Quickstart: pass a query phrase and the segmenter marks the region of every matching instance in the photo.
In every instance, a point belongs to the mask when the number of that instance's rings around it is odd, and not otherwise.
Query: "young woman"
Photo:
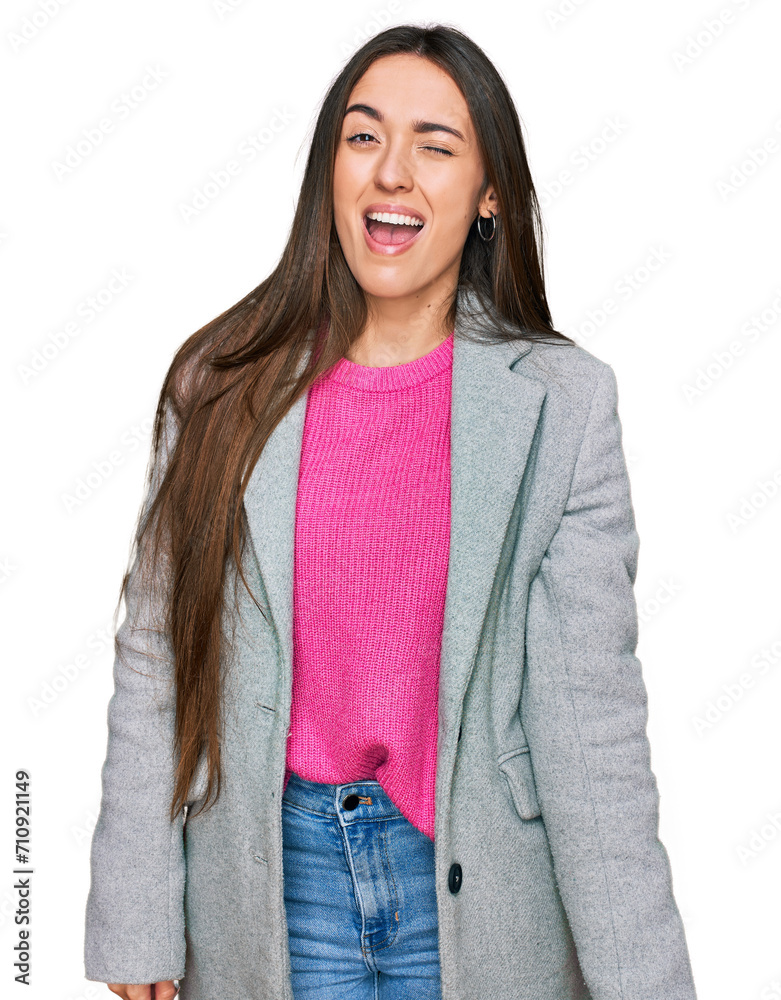
[[[612,368],[553,329],[544,289],[538,207],[514,103],[497,71],[474,41],[448,26],[401,26],[379,33],[353,56],[333,83],[321,107],[290,237],[275,271],[246,297],[191,337],[177,352],[161,391],[147,501],[138,526],[136,558],[122,585],[128,613],[118,632],[101,809],[93,840],[86,921],[85,974],[127,1000],[165,1000],[179,989],[187,1000],[289,1000],[347,998],[475,1000],[695,1000],[695,991],[667,853],[658,838],[658,793],[646,735],[647,699],[639,661],[634,595],[638,547]]]

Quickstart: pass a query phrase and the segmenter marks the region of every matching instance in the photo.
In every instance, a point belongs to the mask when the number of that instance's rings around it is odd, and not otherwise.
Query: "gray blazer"
[[[475,321],[461,314],[453,349],[451,535],[440,679],[435,828],[436,881],[443,1000],[696,1000],[683,924],[674,898],[669,858],[658,836],[659,796],[646,733],[647,695],[636,650],[638,625],[634,595],[638,542],[617,410],[617,383],[612,368],[581,347],[562,344],[478,343],[462,338]],[[291,693],[295,497],[307,395],[280,422],[254,469],[244,502],[251,536],[245,568],[253,590],[269,612],[267,623],[241,586],[238,612],[226,619],[226,717],[222,746],[226,780],[218,803],[205,813],[170,824],[168,810],[173,785],[171,656],[164,632],[146,631],[160,613],[137,583],[135,563],[119,638],[134,649],[124,664],[115,659],[99,818],[93,835],[84,955],[86,979],[133,984],[182,978],[182,1000],[292,1000],[283,879],[281,805]],[[191,806],[204,797],[204,760],[189,797]]]

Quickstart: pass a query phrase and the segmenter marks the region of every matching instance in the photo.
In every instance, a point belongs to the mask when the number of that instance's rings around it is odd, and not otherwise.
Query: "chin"
[[[377,280],[375,277],[363,279],[362,275],[356,274],[356,280],[365,293],[376,298],[398,299],[413,296],[420,293],[424,285],[418,282],[412,285],[405,282]]]

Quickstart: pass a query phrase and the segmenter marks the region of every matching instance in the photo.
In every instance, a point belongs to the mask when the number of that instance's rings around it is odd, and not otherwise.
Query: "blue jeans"
[[[434,843],[401,813],[377,781],[364,780],[342,785],[311,782],[292,773],[282,801],[285,901],[289,935],[293,995],[298,1000],[441,1000],[437,906],[434,873]]]

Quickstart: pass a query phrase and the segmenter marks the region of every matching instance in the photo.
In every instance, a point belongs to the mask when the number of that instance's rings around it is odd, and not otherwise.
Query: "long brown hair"
[[[174,750],[177,763],[170,813],[172,822],[184,806],[202,753],[208,763],[207,808],[218,798],[221,784],[220,743],[222,701],[220,650],[227,575],[233,565],[251,594],[241,563],[248,530],[242,502],[247,482],[262,450],[280,420],[317,377],[343,357],[364,330],[368,313],[366,300],[343,255],[333,221],[333,170],[349,94],[375,59],[401,52],[425,57],[449,74],[465,97],[486,172],[481,197],[490,182],[498,192],[499,206],[494,239],[484,243],[473,223],[463,248],[458,284],[447,316],[450,330],[468,292],[491,317],[490,340],[528,339],[573,344],[572,339],[553,329],[544,286],[541,219],[517,112],[503,79],[480,47],[455,27],[439,25],[398,25],[374,36],[352,56],[326,92],[314,130],[301,189],[287,243],[273,272],[246,296],[189,337],[176,352],[162,386],[156,413],[147,497],[135,535],[138,565],[152,574],[146,585],[126,571],[118,604],[133,579],[133,589],[164,614],[160,627],[172,662],[176,697]],[[159,599],[150,597],[162,577],[166,586]]]

